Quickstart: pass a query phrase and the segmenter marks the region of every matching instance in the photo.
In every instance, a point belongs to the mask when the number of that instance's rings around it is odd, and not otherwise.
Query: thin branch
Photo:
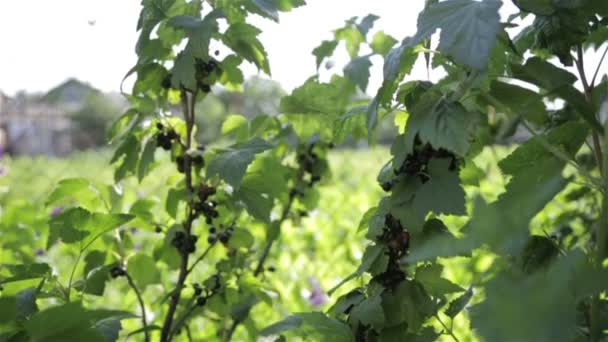
[[[210,244],[207,248],[192,264],[187,270],[186,273],[188,275],[193,271],[197,264],[201,262],[207,255],[212,248],[216,243],[212,243],[214,244]]]
[[[577,55],[576,66],[582,83],[584,88],[584,92],[586,100],[591,104],[593,104],[592,94],[593,90],[593,85],[590,86],[587,80],[584,69],[584,57],[581,44],[577,45]],[[598,133],[594,130],[592,134],[593,144],[594,148],[592,149],[596,162],[601,173],[603,173],[602,150],[600,140]]]
[[[447,327],[447,325],[443,322],[439,316],[439,314],[435,314],[434,316],[443,327],[446,332],[457,342],[460,342],[453,332],[453,330]]]
[[[191,95],[190,104],[188,102],[188,96],[185,89],[181,89],[181,99],[184,116],[186,123],[186,149],[184,157],[184,170],[186,187],[189,193],[194,193],[194,187],[192,181],[192,167],[191,160],[187,153],[192,146],[192,135],[194,123],[194,106],[196,102],[196,95],[199,89],[197,87]],[[181,298],[181,292],[184,286],[188,273],[189,253],[185,252],[180,252],[181,260],[178,278],[175,291],[170,298],[169,308],[165,318],[161,332],[160,342],[167,342],[171,340],[171,333],[175,314]],[[195,218],[192,207],[193,205],[191,198],[186,209],[187,213],[184,225],[185,234],[189,239],[191,232],[192,224]]]
[[[608,52],[608,45],[607,45],[597,66],[592,79],[591,83],[591,87],[594,87],[598,74],[605,57]]]
[[[139,304],[142,316],[142,322],[145,342],[149,342],[150,340],[146,316],[146,314],[144,302],[140,292],[138,289],[129,273],[125,271],[125,276],[127,280],[128,283],[135,293]]]
[[[263,252],[261,256],[257,267],[254,272],[254,276],[258,276],[264,269],[264,264],[268,256],[272,246],[276,238],[272,238],[274,239],[269,239],[266,244]],[[290,194],[288,202],[283,209],[281,216],[278,223],[279,231],[282,224],[286,219],[290,211],[295,198],[295,194]]]
[[[581,44],[577,45],[577,57],[575,60],[575,64],[582,82],[585,92],[590,88],[585,74],[584,67],[584,60],[582,48]]]

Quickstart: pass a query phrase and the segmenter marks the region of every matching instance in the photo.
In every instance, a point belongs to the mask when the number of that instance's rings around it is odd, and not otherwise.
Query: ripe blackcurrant
[[[230,238],[230,235],[224,232],[218,234],[218,237],[221,243],[222,242],[224,244],[228,243]]]
[[[163,124],[161,122],[157,122],[156,126],[158,130],[163,130],[164,128]]]
[[[207,239],[207,240],[209,244],[213,244],[217,242],[217,236],[214,234],[210,234],[208,238]]]
[[[158,224],[155,228],[155,232],[157,233],[161,233],[163,231],[161,226],[159,225]]]
[[[199,306],[204,306],[206,303],[207,298],[203,296],[198,296],[196,300],[196,304]]]
[[[202,289],[200,285],[195,283],[194,285],[193,283],[194,292],[194,296],[200,296],[202,293]]]
[[[200,86],[200,90],[204,93],[209,93],[211,91],[211,87],[207,84],[201,84]]]
[[[112,278],[116,278],[127,275],[126,274],[126,270],[123,267],[119,266],[115,266],[110,269],[110,274]]]
[[[161,85],[161,87],[165,89],[170,89],[172,85],[171,79],[173,75],[169,74],[162,80]]]

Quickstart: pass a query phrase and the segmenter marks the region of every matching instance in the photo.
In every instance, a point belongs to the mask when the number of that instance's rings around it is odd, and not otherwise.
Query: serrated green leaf
[[[313,49],[312,53],[316,58],[316,66],[318,70],[324,59],[331,56],[334,52],[338,44],[338,41],[334,40],[329,41],[325,39],[317,48]]]
[[[280,104],[280,110],[282,113],[303,114],[320,114],[335,117],[343,112],[347,101],[344,97],[343,89],[341,89],[340,84],[334,83],[320,83],[314,80],[309,80],[301,86],[293,90],[291,94],[282,98]]]
[[[457,63],[463,64],[479,70],[485,70],[490,54],[496,42],[498,33],[501,27],[500,18],[498,11],[502,4],[502,1],[448,0],[428,6],[418,17],[417,33],[409,44],[415,45],[432,35],[437,29],[441,29],[440,38],[438,48],[441,52],[454,58]]]
[[[249,187],[245,184],[241,184],[238,190],[235,194],[235,199],[242,201],[245,205],[247,212],[255,218],[263,222],[270,222],[270,216],[273,206],[273,199],[267,195]]]
[[[265,141],[259,138],[255,138],[246,143],[237,144],[220,151],[210,163],[207,169],[207,177],[217,175],[231,185],[233,188],[238,189],[249,165],[254,159],[256,155],[274,147],[271,143]]]
[[[284,320],[271,325],[261,330],[259,334],[263,336],[276,335],[285,331],[298,329],[302,329],[319,337],[324,341],[351,342],[354,338],[348,325],[336,319],[328,317],[322,313],[316,312],[298,313],[288,317]]]
[[[466,306],[470,301],[473,295],[473,289],[471,286],[465,293],[457,298],[450,302],[448,307],[445,312],[446,316],[453,318],[461,312]]]
[[[155,153],[157,146],[155,139],[149,139],[144,146],[141,156],[138,163],[138,171],[137,176],[140,183],[144,178],[151,170],[154,162]]]
[[[161,282],[161,276],[159,271],[153,258],[143,253],[138,253],[127,260],[127,272],[130,274],[138,288],[143,292],[148,285],[157,284]]]
[[[48,197],[46,203],[47,206],[53,204],[65,204],[73,201],[86,208],[92,210],[96,209],[102,203],[101,200],[99,191],[89,180],[82,178],[71,178],[59,181],[59,182],[53,191]]]
[[[465,200],[465,194],[460,184],[460,180],[456,170],[450,171],[450,160],[446,159],[432,159],[428,165],[428,173],[431,179],[420,186],[417,191],[412,204],[414,209],[419,217],[424,219],[430,210],[436,214],[461,215],[466,215]]]
[[[359,53],[360,45],[365,42],[365,38],[359,29],[355,27],[349,25],[335,31],[334,34],[336,40],[341,40],[345,41],[347,51],[351,59],[357,57]]]
[[[373,37],[370,46],[373,52],[381,55],[385,56],[397,42],[397,40],[391,36],[387,34],[382,31],[378,31]]]
[[[234,230],[234,231],[230,239],[230,246],[236,248],[250,248],[254,242],[254,238],[252,234],[247,230],[242,228],[238,228]]]
[[[544,124],[548,119],[543,100],[541,96],[537,93],[528,89],[520,87],[519,86],[498,81],[493,81],[491,85],[490,94],[517,115],[521,115],[528,120],[538,125]]]
[[[366,91],[369,80],[370,74],[370,68],[372,64],[368,56],[364,56],[352,60],[344,69],[344,75],[349,79],[359,86],[360,89],[364,92]]]
[[[349,320],[368,326],[372,325],[375,329],[379,330],[384,326],[385,322],[384,312],[382,306],[382,298],[378,295],[371,298],[368,298],[364,300],[357,305],[353,307],[349,315]]]
[[[261,42],[256,37],[262,32],[256,27],[246,23],[234,23],[227,30],[222,37],[224,43],[240,56],[254,64],[261,70],[270,76],[270,68],[267,54]]]
[[[553,4],[555,2],[552,0],[513,0],[514,4],[521,10],[533,13],[537,15],[548,16],[554,13],[556,9]]]
[[[168,25],[174,27],[184,29],[187,34],[189,39],[186,48],[189,56],[207,59],[209,56],[209,45],[211,37],[218,32],[219,28],[217,20],[223,16],[222,12],[218,10],[213,10],[202,19],[193,16],[181,15],[173,17],[168,21]],[[183,84],[188,87],[187,83]]]
[[[440,95],[434,92],[426,92],[411,110],[406,127],[405,134],[395,140],[404,139],[402,142],[394,142],[401,147],[396,150],[400,153],[395,158],[401,160],[405,157],[401,153],[408,154],[412,152],[414,141],[417,134],[424,143],[428,142],[435,148],[443,148],[452,151],[458,155],[465,156],[469,149],[472,131],[478,121],[478,114],[470,112],[459,103],[450,103],[442,100]]]
[[[441,277],[443,266],[439,264],[426,264],[428,265],[423,265],[416,268],[415,280],[421,283],[429,294],[436,297],[442,296],[446,294],[465,291],[463,288],[446,279]]]

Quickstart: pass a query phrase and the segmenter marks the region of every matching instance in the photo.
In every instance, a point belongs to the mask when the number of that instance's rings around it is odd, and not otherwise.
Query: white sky
[[[0,90],[10,95],[21,89],[30,92],[46,91],[70,77],[75,77],[105,91],[118,91],[123,76],[136,62],[134,48],[137,37],[135,28],[140,8],[140,0],[0,0]],[[342,26],[344,21],[353,16],[363,16],[371,12],[380,16],[371,34],[380,28],[399,40],[415,32],[417,16],[424,4],[423,0],[306,0],[308,4],[289,13],[282,13],[280,24],[257,17],[252,22],[263,30],[260,39],[267,49],[274,79],[280,82],[288,90],[302,83],[315,72],[315,62],[311,52],[322,40],[331,38],[332,30]],[[374,92],[381,80],[381,60],[375,60],[368,92]],[[344,51],[337,56],[336,67],[341,69],[347,57]],[[423,68],[417,68],[415,78],[426,78]],[[248,67],[245,74],[251,75],[256,72],[253,67]],[[508,0],[502,10],[508,11],[512,6]],[[94,26],[88,25],[90,20],[96,21]]]

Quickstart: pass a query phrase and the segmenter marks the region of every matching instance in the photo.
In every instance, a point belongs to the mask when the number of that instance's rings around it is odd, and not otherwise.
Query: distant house
[[[33,96],[20,93],[12,98],[0,93],[0,142],[4,147],[5,151],[13,155],[37,155],[60,156],[68,154],[74,150],[72,135],[73,123],[69,116],[70,113],[78,109],[82,104],[87,95],[98,91],[90,86],[74,79],[70,79],[42,96]]]

